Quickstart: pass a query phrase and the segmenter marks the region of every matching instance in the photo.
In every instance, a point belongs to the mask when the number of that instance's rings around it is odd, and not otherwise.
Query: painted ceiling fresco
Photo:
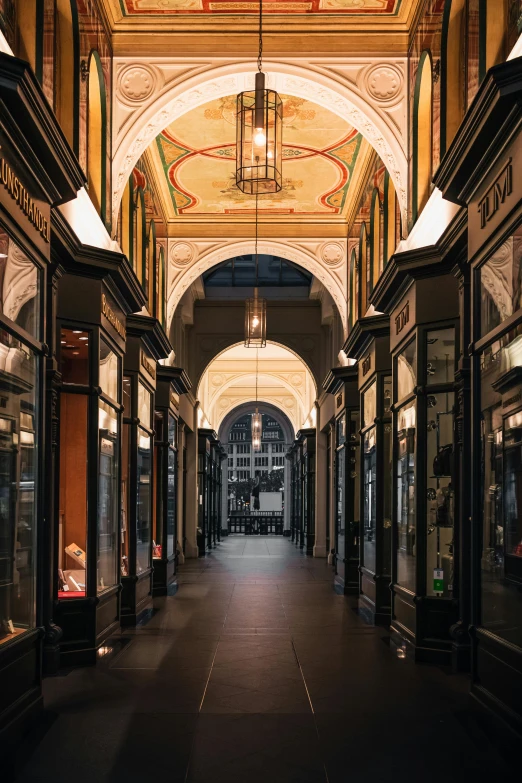
[[[348,209],[348,190],[363,141],[361,135],[342,119],[328,110],[304,99],[283,95],[283,189],[278,193],[259,196],[259,212],[281,215],[342,217]],[[232,216],[254,214],[255,198],[242,193],[235,185],[235,125],[236,95],[214,100],[190,111],[170,125],[155,141],[176,216],[215,215]]]
[[[259,0],[120,0],[122,12],[125,16],[146,15],[209,14],[233,14],[238,15],[259,13]],[[401,0],[264,0],[263,12],[269,14],[319,14],[323,13],[360,15],[373,14],[396,15],[400,7]]]

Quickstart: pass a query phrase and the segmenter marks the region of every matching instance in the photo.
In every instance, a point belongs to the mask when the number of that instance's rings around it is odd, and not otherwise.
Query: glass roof
[[[312,280],[312,275],[285,259],[270,255],[258,255],[258,287],[305,287],[309,290]],[[253,254],[233,258],[215,267],[203,274],[203,279],[205,286],[218,287],[253,287],[255,283],[255,258]]]

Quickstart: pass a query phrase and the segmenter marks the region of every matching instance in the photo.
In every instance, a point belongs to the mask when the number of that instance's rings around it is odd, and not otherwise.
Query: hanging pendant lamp
[[[260,0],[259,11],[259,38],[258,71],[255,78],[255,90],[240,93],[237,98],[236,127],[236,185],[242,192],[252,195],[279,192],[282,188],[282,127],[283,115],[282,102],[277,92],[266,88],[265,75],[262,71],[262,0]]]
[[[248,348],[262,348],[266,346],[266,299],[259,297],[258,282],[259,271],[258,268],[258,197],[256,194],[255,219],[255,271],[254,294],[253,298],[246,299],[245,304],[245,340],[244,345]]]
[[[253,452],[261,452],[262,428],[262,415],[258,410],[257,404],[258,400],[258,353],[256,350],[256,398],[255,396],[256,407],[255,412],[252,416],[251,422],[252,448]]]

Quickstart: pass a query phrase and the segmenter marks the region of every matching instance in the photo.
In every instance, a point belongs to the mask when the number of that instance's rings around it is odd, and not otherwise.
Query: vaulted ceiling
[[[244,194],[235,186],[235,124],[236,96],[232,95],[209,102],[186,113],[163,131],[147,150],[148,168],[155,172],[156,190],[160,191],[169,221],[216,221],[225,222],[252,221],[255,213],[255,198]],[[261,196],[259,200],[259,215],[275,220],[293,217],[301,222],[344,221],[359,190],[357,184],[372,152],[370,145],[344,119],[311,101],[282,95],[284,124],[283,167],[283,189],[280,193]]]
[[[184,14],[227,14],[232,15],[259,14],[259,0],[119,0],[123,16],[146,15],[170,16]],[[368,14],[372,15],[389,14],[397,14],[402,0],[264,0],[263,8],[264,14],[344,14],[355,15]]]

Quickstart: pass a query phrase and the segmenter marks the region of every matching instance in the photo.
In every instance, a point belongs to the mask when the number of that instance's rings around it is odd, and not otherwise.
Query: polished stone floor
[[[237,537],[227,538],[208,558],[188,562],[180,568],[178,594],[156,601],[156,612],[149,622],[115,640],[115,648],[94,667],[74,670],[45,681],[46,719],[20,753],[19,783],[127,783],[135,781],[181,783],[389,783],[459,783],[464,779],[487,783],[508,772],[469,711],[466,679],[436,667],[416,665],[395,655],[385,631],[367,626],[356,614],[354,600],[333,593],[331,568],[324,561],[306,558],[286,539]]]

